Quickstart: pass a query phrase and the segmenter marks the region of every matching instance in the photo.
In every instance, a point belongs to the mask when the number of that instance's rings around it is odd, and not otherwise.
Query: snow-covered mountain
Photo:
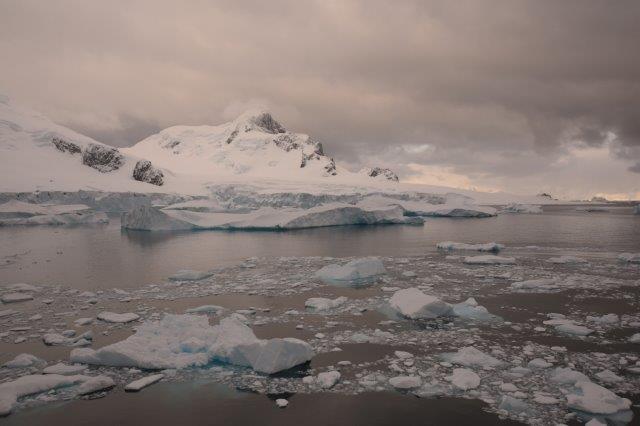
[[[149,191],[149,186],[156,191],[163,182],[164,173],[157,169],[141,158],[121,152],[117,149],[99,142],[63,126],[56,124],[41,114],[13,105],[8,99],[0,97],[0,168],[2,175],[0,182],[0,191],[13,192],[41,190],[73,191],[80,189],[97,189],[107,191]]]
[[[161,167],[168,168],[177,173],[186,173],[219,178],[224,177],[251,176],[258,178],[293,180],[323,177],[328,178],[339,175],[344,176],[353,174],[337,166],[332,158],[325,154],[321,143],[313,139],[308,135],[288,131],[266,111],[259,110],[247,112],[230,122],[215,126],[206,125],[196,126],[173,126],[149,137],[124,151],[137,156],[147,158]]]

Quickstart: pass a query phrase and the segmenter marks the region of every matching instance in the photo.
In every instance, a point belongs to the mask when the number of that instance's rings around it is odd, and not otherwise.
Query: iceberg
[[[44,374],[55,374],[62,375],[66,376],[79,374],[85,371],[88,367],[85,365],[71,365],[60,363],[44,368],[43,371]]]
[[[431,319],[443,316],[447,316],[453,313],[452,307],[447,303],[442,301],[436,297],[425,294],[417,288],[410,288],[396,291],[389,300],[389,306],[404,317],[411,319]]]
[[[418,376],[398,376],[389,379],[389,384],[396,389],[402,390],[413,389],[418,388],[422,386],[422,379]]]
[[[46,361],[43,360],[31,354],[23,353],[18,355],[14,358],[6,363],[2,364],[2,367],[9,368],[19,368],[40,367],[46,365]]]
[[[340,379],[341,375],[338,371],[329,371],[327,372],[323,372],[318,374],[315,380],[315,382],[319,384],[321,388],[325,389],[329,389],[333,387]]]
[[[467,347],[464,347],[453,353],[445,353],[441,355],[442,359],[449,362],[469,367],[495,368],[504,365],[504,362],[485,353],[471,346]]]
[[[95,350],[89,349],[76,349],[71,352],[70,361],[80,363],[149,369],[179,369],[191,367],[202,367],[214,362],[227,363],[252,368],[260,373],[272,374],[309,361],[314,355],[311,346],[302,340],[291,338],[258,339],[251,329],[234,317],[223,318],[218,326],[210,326],[207,318],[203,316],[166,314],[161,320],[144,322],[137,330],[135,334],[124,340]]]
[[[541,214],[543,211],[541,206],[537,205],[512,203],[505,206],[499,213],[509,213],[530,214]]]
[[[500,265],[515,264],[515,258],[511,257],[504,257],[492,255],[481,255],[479,256],[472,256],[464,258],[464,263],[474,265],[490,265],[495,264]]]
[[[459,389],[464,391],[473,389],[477,388],[480,384],[481,378],[473,371],[468,369],[462,368],[454,368],[452,375],[447,377],[447,379],[453,385]]]
[[[315,273],[316,277],[328,283],[362,283],[371,282],[381,275],[385,274],[386,270],[381,260],[374,257],[355,259],[342,266],[335,264],[328,265],[322,268]]]
[[[436,245],[437,249],[444,250],[452,251],[457,250],[478,251],[485,252],[498,252],[504,248],[504,245],[493,242],[488,243],[476,244],[470,244],[448,241],[444,241],[446,242],[441,242]]]
[[[477,301],[473,298],[469,298],[463,302],[456,304],[452,305],[453,315],[462,318],[473,320],[485,321],[492,320],[499,320],[500,318],[494,315],[490,314],[484,306],[478,305]]]
[[[138,320],[140,316],[134,313],[116,313],[104,311],[97,315],[97,319],[105,322],[114,323],[126,323]]]
[[[92,376],[78,375],[66,376],[54,374],[48,375],[29,375],[20,377],[12,381],[5,382],[0,384],[0,417],[9,415],[12,411],[14,406],[19,398],[49,391],[54,389],[79,385],[77,389],[79,394],[89,393],[96,390],[94,385],[99,382],[103,384],[110,381],[113,386],[113,380],[105,376]],[[88,385],[81,387],[84,384]]]
[[[344,304],[348,300],[345,296],[334,299],[322,298],[320,297],[307,299],[305,302],[305,307],[312,310],[317,311],[323,311],[333,309],[338,307]]]
[[[594,414],[613,414],[622,411],[629,410],[632,402],[628,399],[619,397],[616,394],[601,386],[591,382],[582,381],[575,384],[575,393],[566,395],[568,407],[577,410]]]

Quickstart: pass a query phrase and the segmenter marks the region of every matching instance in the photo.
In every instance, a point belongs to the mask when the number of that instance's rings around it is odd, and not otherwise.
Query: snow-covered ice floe
[[[524,292],[543,292],[555,290],[561,287],[560,286],[558,280],[554,278],[544,278],[540,279],[536,279],[520,281],[511,283],[510,288],[517,291]]]
[[[333,284],[357,284],[370,283],[380,276],[385,274],[386,270],[381,260],[375,257],[370,257],[352,260],[343,265],[335,264],[331,264],[323,267],[315,273],[316,277],[325,282]]]
[[[9,415],[12,411],[19,398],[37,394],[60,388],[73,387],[76,394],[81,395],[95,392],[112,387],[116,384],[110,377],[106,376],[67,375],[49,374],[45,375],[28,375],[20,377],[18,379],[0,384],[0,416],[4,416]]]
[[[446,242],[441,242],[436,245],[436,248],[442,250],[454,251],[455,250],[477,251],[486,252],[498,252],[504,248],[504,245],[493,242],[477,244],[471,244],[448,241],[444,241]]]
[[[0,204],[0,226],[23,225],[75,225],[108,223],[108,218],[105,213],[95,211],[83,204],[71,205],[39,204],[28,203],[15,200],[11,200],[3,204]]]
[[[407,288],[395,292],[389,300],[389,305],[393,311],[403,317],[415,320],[422,319],[432,319],[447,316],[457,317],[472,320],[484,321],[493,320],[499,320],[499,317],[490,314],[485,307],[478,305],[477,301],[473,298],[469,298],[461,303],[451,305],[434,296],[424,294],[422,291],[416,288]]]
[[[203,367],[214,362],[226,363],[251,368],[258,372],[270,374],[285,370],[308,361],[313,357],[314,353],[310,345],[300,339],[290,338],[258,339],[250,328],[235,318],[229,317],[222,319],[219,325],[211,326],[205,316],[166,314],[160,321],[146,321],[137,330],[135,334],[124,340],[95,350],[89,349],[76,349],[71,352],[70,362],[121,367],[134,367],[146,369],[179,369],[191,367]]]
[[[310,298],[305,301],[305,307],[312,310],[317,311],[324,311],[336,308],[344,304],[348,299],[343,296],[335,299],[324,298],[320,297]]]
[[[464,258],[464,263],[474,265],[502,265],[515,264],[515,258],[511,257],[507,257],[492,255],[481,255],[479,256],[469,256]]]
[[[541,214],[543,211],[541,206],[537,205],[525,204],[512,203],[507,205],[500,210],[500,213],[509,213],[530,214]]]

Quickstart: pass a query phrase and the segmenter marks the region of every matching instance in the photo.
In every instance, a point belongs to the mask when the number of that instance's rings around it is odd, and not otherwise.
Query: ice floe
[[[436,297],[427,295],[415,287],[396,291],[389,300],[389,306],[403,316],[412,319],[430,319],[453,314],[453,309],[448,303],[444,302]]]
[[[71,352],[70,361],[89,364],[154,369],[201,367],[215,361],[249,367],[259,372],[270,374],[285,370],[310,360],[313,355],[313,349],[306,342],[293,338],[278,338],[263,340],[256,338],[252,330],[237,319],[230,317],[221,320],[220,325],[210,326],[206,317],[189,315],[175,315],[167,314],[161,320],[144,322],[138,329],[135,334],[124,340],[95,350],[87,349],[76,349]]]
[[[505,257],[493,255],[481,255],[479,256],[470,256],[464,258],[464,263],[474,265],[504,265],[515,264],[515,258],[511,257]]]
[[[186,270],[179,270],[174,274],[169,277],[169,280],[176,281],[196,281],[204,279],[209,277],[213,275],[213,272],[208,271]]]
[[[156,374],[147,376],[129,383],[125,387],[125,392],[137,392],[153,384],[158,382],[164,378],[164,374]]]
[[[106,311],[102,311],[97,315],[97,319],[105,322],[112,323],[125,323],[132,322],[137,320],[141,317],[134,313],[115,313]]]
[[[33,300],[33,295],[26,293],[15,292],[13,293],[7,293],[0,296],[0,301],[2,301],[2,303],[13,303],[26,301]]]
[[[457,250],[476,251],[487,252],[497,252],[504,249],[504,245],[493,242],[477,244],[471,244],[448,241],[444,241],[446,242],[441,242],[436,245],[437,249],[444,250],[452,251]]]
[[[447,377],[447,380],[454,386],[459,389],[464,391],[474,389],[480,385],[481,379],[475,372],[469,369],[461,368],[455,368],[450,376]]]
[[[441,355],[442,359],[452,363],[462,365],[468,367],[495,368],[504,365],[504,362],[473,347],[464,347],[453,353],[445,353]]]
[[[317,311],[324,311],[336,308],[344,304],[348,299],[343,296],[333,299],[318,297],[307,299],[305,302],[305,307],[312,310]]]
[[[326,282],[333,283],[353,283],[368,282],[386,273],[386,270],[381,260],[373,256],[368,258],[363,258],[350,261],[344,265],[334,264],[325,266],[315,273],[316,277]]]

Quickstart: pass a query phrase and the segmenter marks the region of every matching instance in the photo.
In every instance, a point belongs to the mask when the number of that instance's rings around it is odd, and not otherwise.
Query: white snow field
[[[0,187],[0,225],[65,225],[103,223],[107,218],[93,209],[115,211],[134,210],[123,217],[123,227],[130,229],[159,230],[192,229],[284,229],[322,226],[407,223],[422,224],[422,217],[492,217],[498,212],[485,204],[523,201],[553,202],[539,197],[523,197],[499,193],[485,193],[441,187],[398,183],[394,172],[377,167],[354,173],[342,167],[325,153],[320,143],[307,135],[289,132],[266,111],[250,111],[230,122],[215,126],[174,126],[151,136],[129,148],[113,148],[55,123],[38,113],[19,107],[3,96],[0,101],[0,168],[5,172]],[[85,209],[73,204],[85,201],[92,209]],[[45,202],[50,205],[39,207],[29,204]],[[151,209],[153,199],[162,206]]]

